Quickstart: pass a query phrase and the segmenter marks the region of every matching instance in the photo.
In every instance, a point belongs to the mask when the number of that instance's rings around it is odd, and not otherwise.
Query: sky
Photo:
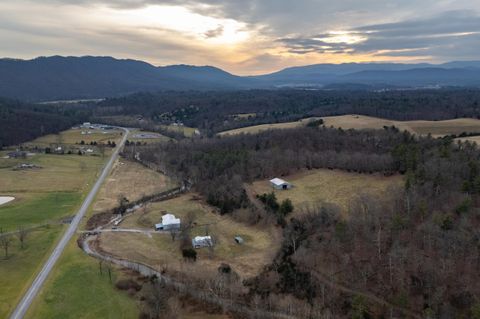
[[[87,55],[137,59],[156,65],[185,64],[216,66],[235,74],[244,75],[270,73],[286,67],[322,63],[369,62],[427,62],[438,63],[455,60],[480,60],[480,0],[198,0],[161,0],[62,0],[10,1],[0,0],[0,57],[27,59],[50,55],[80,56]]]

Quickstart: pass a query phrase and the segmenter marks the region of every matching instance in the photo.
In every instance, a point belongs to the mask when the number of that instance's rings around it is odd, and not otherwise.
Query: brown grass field
[[[342,116],[323,117],[326,126],[340,127],[344,129],[380,129],[384,126],[395,126],[401,130],[406,130],[410,132],[422,135],[431,134],[435,137],[439,137],[451,134],[459,134],[463,132],[480,132],[480,120],[469,118],[464,118],[439,121],[395,121],[360,115],[344,115]]]
[[[248,134],[255,134],[265,130],[274,129],[287,129],[292,128],[299,127],[304,125],[314,118],[310,118],[306,119],[303,119],[299,121],[291,122],[280,123],[266,124],[251,126],[230,130],[218,133],[219,136],[228,135],[234,135],[243,133]]]
[[[279,243],[277,230],[273,228],[261,228],[257,226],[250,226],[234,221],[228,216],[220,216],[211,207],[207,205],[195,194],[187,194],[180,197],[166,201],[152,204],[148,207],[145,214],[138,212],[130,216],[121,224],[121,228],[134,228],[153,229],[155,223],[161,221],[162,211],[167,211],[182,219],[191,213],[195,216],[196,225],[191,232],[191,236],[204,235],[208,232],[217,241],[213,253],[206,248],[197,250],[198,258],[195,267],[215,272],[220,263],[225,262],[229,264],[244,278],[255,275],[261,268],[270,262],[277,250]],[[165,267],[179,271],[187,267],[183,261],[179,247],[180,243],[178,238],[174,243],[168,233],[155,233],[150,237],[144,234],[112,233],[103,233],[101,236],[100,247],[104,250],[115,255],[125,258],[144,262],[157,267]],[[245,241],[244,245],[239,245],[234,242],[235,235],[241,235]]]
[[[107,143],[108,140],[113,141],[118,141],[123,133],[123,131],[119,130],[109,130],[105,131],[97,129],[90,129],[76,128],[65,131],[58,134],[52,134],[40,137],[32,141],[24,144],[29,145],[47,146],[53,144],[65,144],[63,145],[80,143],[83,140],[87,144],[95,140],[98,143]],[[82,131],[91,131],[93,134],[88,134],[82,135]]]
[[[259,194],[268,193],[274,191],[279,201],[288,198],[292,200],[294,207],[294,213],[299,214],[307,208],[316,206],[321,203],[330,203],[339,206],[345,218],[351,201],[362,194],[383,196],[394,188],[402,185],[402,176],[397,176],[387,177],[377,174],[368,175],[366,174],[350,173],[338,170],[319,169],[295,174],[289,176],[281,177],[295,186],[289,190],[274,190],[270,185],[269,180],[264,180],[255,182],[250,186],[254,193]]]
[[[385,126],[395,126],[401,130],[406,130],[412,133],[423,135],[430,134],[435,137],[439,137],[451,134],[459,134],[463,132],[480,132],[480,120],[470,118],[466,118],[438,121],[396,121],[366,116],[360,115],[344,115],[340,116],[322,117],[325,127],[336,127],[346,129],[381,129]],[[233,135],[243,133],[248,133],[253,134],[270,129],[283,129],[299,127],[304,125],[310,121],[319,118],[309,118],[294,122],[266,124],[241,128],[227,131],[219,133],[219,135]]]
[[[104,183],[100,190],[96,200],[93,206],[93,213],[97,213],[103,211],[113,208],[118,205],[118,199],[121,195],[125,196],[128,200],[133,201],[137,200],[146,195],[157,193],[167,190],[176,186],[167,176],[149,169],[143,166],[138,163],[121,158],[117,160],[109,176]]]

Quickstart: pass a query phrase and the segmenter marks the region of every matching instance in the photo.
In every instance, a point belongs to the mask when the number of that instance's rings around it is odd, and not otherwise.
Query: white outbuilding
[[[275,179],[271,179],[270,182],[273,188],[281,190],[286,190],[292,188],[293,185],[289,183],[282,179],[278,178],[273,178]]]
[[[173,214],[166,213],[168,214],[163,215],[162,218],[162,223],[155,224],[155,228],[157,231],[160,230],[171,230],[180,229],[181,223],[180,219],[175,217]]]
[[[192,246],[197,249],[199,248],[206,247],[211,247],[213,246],[213,242],[211,236],[197,236],[192,239]]]

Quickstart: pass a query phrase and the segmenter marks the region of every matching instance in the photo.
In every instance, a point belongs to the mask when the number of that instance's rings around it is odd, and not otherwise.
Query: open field
[[[118,205],[118,198],[123,195],[130,201],[134,201],[139,199],[146,195],[154,194],[165,191],[176,186],[167,176],[144,167],[141,164],[121,158],[115,163],[111,173],[106,180],[99,193],[93,206],[93,213],[97,213],[103,211],[114,208]]]
[[[395,126],[401,130],[406,130],[410,132],[422,135],[431,134],[435,137],[438,137],[451,134],[459,134],[463,132],[480,132],[480,120],[468,118],[464,118],[439,121],[395,121],[372,117],[359,115],[345,115],[341,116],[323,117],[325,126],[340,127],[346,129],[362,129],[375,128],[379,129],[385,126]]]
[[[189,127],[185,126],[169,125],[161,125],[162,128],[167,129],[172,131],[177,132],[183,133],[186,137],[190,137],[194,135],[197,130],[196,128]]]
[[[104,264],[103,274],[100,274],[98,261],[85,255],[76,245],[76,241],[72,240],[57,264],[52,275],[48,278],[42,291],[38,296],[27,314],[26,318],[39,319],[62,318],[89,318],[93,319],[100,318],[123,319],[138,318],[139,312],[136,302],[124,292],[120,291],[114,287],[115,281],[125,275],[114,268],[112,275],[112,282],[111,284]]]
[[[126,293],[117,289],[111,284],[105,271],[100,275],[98,261],[84,254],[76,245],[75,239],[71,241],[34,304],[27,317],[32,318],[137,318],[139,310],[134,299],[129,297]],[[138,200],[141,196],[162,191],[171,186],[167,177],[148,169],[137,163],[119,159],[97,195],[95,203],[90,208],[88,215],[115,207],[119,195],[124,195],[131,200]],[[115,269],[113,281],[127,275]]]
[[[12,244],[12,256],[7,260],[0,259],[0,284],[5,294],[1,294],[2,301],[0,317],[4,318],[11,311],[22,294],[31,282],[63,231],[64,227],[59,225],[61,220],[74,214],[97,177],[99,171],[107,157],[95,156],[61,155],[36,153],[31,157],[14,159],[4,158],[8,151],[1,151],[0,156],[0,196],[14,196],[15,200],[0,206],[0,226],[5,231],[14,231],[20,226],[27,227],[49,224],[49,226],[36,228],[28,235],[26,248],[22,250],[17,250],[18,242]],[[61,139],[63,145],[76,142],[76,130],[70,130],[57,135],[49,135],[26,144],[33,146],[41,146]],[[24,163],[33,164],[39,168],[14,170],[17,165]]]
[[[248,134],[255,134],[265,130],[274,129],[286,129],[300,127],[306,125],[310,121],[317,118],[308,118],[297,121],[293,122],[265,124],[246,127],[230,130],[218,133],[219,136],[228,135],[234,135],[243,133]]]
[[[346,129],[381,129],[385,126],[395,126],[401,130],[406,130],[412,133],[423,135],[431,134],[435,137],[439,137],[451,134],[459,134],[463,132],[480,132],[480,120],[468,118],[455,119],[440,121],[396,121],[366,116],[360,115],[344,115],[340,116],[322,117],[325,127],[336,127]],[[303,126],[310,121],[318,118],[315,117],[293,122],[266,124],[241,128],[219,133],[219,135],[233,135],[243,133],[248,133],[253,134],[270,129],[278,129],[293,128]]]
[[[51,221],[72,214],[84,195],[88,190],[103,162],[102,157],[70,155],[37,154],[27,159],[8,159],[0,158],[0,194],[15,197],[15,200],[0,207],[0,226],[12,230],[21,225],[35,225]],[[12,170],[16,165],[27,162],[40,166],[40,169]]]
[[[303,208],[314,206],[319,203],[331,203],[339,206],[342,210],[342,214],[346,213],[348,209],[350,201],[363,194],[375,195],[381,197],[386,195],[392,188],[403,185],[401,176],[386,177],[382,175],[371,175],[354,173],[350,173],[338,170],[319,169],[300,173],[283,177],[281,177],[295,186],[289,190],[274,190],[278,200],[291,199],[294,205],[295,213],[300,213]],[[256,181],[250,186],[254,193],[259,194],[272,192],[273,189],[268,180]]]
[[[221,216],[194,194],[187,194],[174,199],[162,202],[151,204],[145,214],[139,212],[130,216],[121,224],[121,228],[136,228],[153,229],[154,223],[158,223],[161,219],[162,211],[167,211],[184,220],[190,214],[194,214],[196,225],[191,232],[191,236],[204,235],[208,232],[217,243],[213,252],[206,248],[197,250],[198,258],[195,267],[206,270],[215,271],[221,262],[226,262],[244,278],[255,275],[262,267],[268,263],[276,252],[279,244],[276,239],[278,235],[275,229],[249,226],[236,222],[228,216]],[[151,238],[143,234],[109,232],[100,234],[100,247],[105,251],[124,258],[144,262],[154,266],[161,267],[168,265],[169,269],[180,270],[184,265],[179,246],[180,240],[173,241],[168,233],[153,234]],[[246,242],[242,245],[236,244],[233,238],[237,235],[242,236]]]
[[[75,144],[79,143],[83,140],[87,144],[94,141],[98,143],[106,143],[109,141],[119,140],[124,131],[120,130],[109,130],[93,129],[79,128],[75,128],[56,134],[52,134],[43,136],[24,144],[29,145],[47,146],[51,144]],[[91,134],[82,134],[82,132],[91,132]]]
[[[0,251],[0,285],[1,289],[0,298],[0,318],[7,318],[8,314],[14,309],[22,294],[27,289],[30,282],[34,279],[34,275],[39,269],[46,256],[48,256],[64,227],[59,225],[54,226],[38,228],[30,232],[27,236],[23,250],[20,247],[20,243],[16,235],[12,236],[13,241],[9,250],[9,256],[6,260],[4,257],[4,250]]]

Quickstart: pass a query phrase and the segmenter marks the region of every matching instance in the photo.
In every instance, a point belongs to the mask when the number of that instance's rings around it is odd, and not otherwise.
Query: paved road
[[[95,197],[103,182],[109,173],[114,163],[118,156],[119,151],[126,141],[129,131],[128,129],[124,129],[124,132],[122,140],[103,169],[100,176],[96,182],[72,221],[68,228],[50,256],[24,296],[23,297],[10,317],[10,319],[20,319],[24,317],[33,300],[40,290],[43,284],[70,240],[75,233],[78,226]]]

